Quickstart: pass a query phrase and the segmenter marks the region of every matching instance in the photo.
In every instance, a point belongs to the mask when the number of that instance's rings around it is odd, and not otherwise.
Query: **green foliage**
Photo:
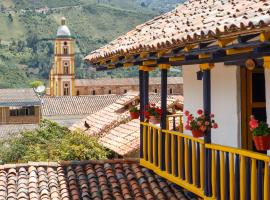
[[[270,129],[267,123],[262,121],[260,123],[259,121],[258,127],[252,130],[253,137],[254,136],[266,136],[270,135]]]
[[[106,159],[110,154],[110,152],[98,144],[96,138],[90,137],[82,133],[69,131],[67,128],[59,126],[58,124],[47,120],[43,120],[40,125],[36,130],[30,131],[22,132],[20,136],[13,138],[8,139],[0,142],[0,149],[1,161],[4,163],[25,162],[32,161],[49,161],[72,160],[81,160],[102,159]]]
[[[30,83],[31,88],[36,88],[45,84],[41,81],[37,81],[39,80],[35,81],[34,81]]]

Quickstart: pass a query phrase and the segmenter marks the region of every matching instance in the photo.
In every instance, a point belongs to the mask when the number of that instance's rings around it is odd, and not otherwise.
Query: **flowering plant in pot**
[[[146,119],[150,121],[148,122],[155,124],[159,124],[160,122],[162,111],[163,110],[159,107],[155,105],[157,104],[150,104],[152,105],[147,105],[145,106],[145,110],[144,114]]]
[[[255,146],[258,151],[266,151],[266,150],[270,149],[270,129],[267,123],[262,121],[260,122],[253,117],[255,116],[251,116],[249,123],[249,127],[253,135],[253,140],[255,144]]]
[[[129,110],[131,119],[138,119],[139,117],[139,111],[137,107],[136,106],[132,106]]]
[[[196,138],[204,136],[204,132],[205,133],[207,129],[214,128],[214,129],[218,128],[218,125],[213,118],[214,118],[214,114],[210,114],[209,116],[206,116],[202,110],[203,109],[199,109],[197,112],[198,116],[196,117],[188,111],[185,111],[185,116],[187,117],[187,121],[185,127],[186,130],[188,130],[192,131],[193,137],[197,137]]]

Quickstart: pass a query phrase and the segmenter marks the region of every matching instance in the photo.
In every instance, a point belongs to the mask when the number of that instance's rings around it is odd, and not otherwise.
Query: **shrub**
[[[49,161],[72,160],[82,160],[101,159],[105,159],[111,154],[108,150],[98,144],[97,139],[78,132],[72,132],[66,128],[61,126],[56,123],[47,120],[43,120],[38,128],[32,131],[27,131],[23,132],[17,137],[8,139],[0,142],[0,153],[1,157],[0,159],[2,163],[28,162],[29,161]]]

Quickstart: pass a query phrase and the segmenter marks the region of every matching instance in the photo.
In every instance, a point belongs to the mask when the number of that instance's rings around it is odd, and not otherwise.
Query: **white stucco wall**
[[[270,69],[265,69],[265,82],[266,98],[266,107],[267,119],[267,123],[270,124]],[[268,155],[270,155],[270,151],[268,151]]]
[[[215,118],[218,123],[219,127],[218,129],[212,131],[212,143],[235,147],[240,147],[241,142],[240,129],[240,115],[241,108],[240,99],[240,71],[239,67],[235,66],[225,66],[221,63],[218,63],[211,71],[211,91],[212,111],[215,115]],[[196,113],[197,109],[203,108],[203,81],[197,80],[197,76],[196,73],[199,69],[198,65],[191,66],[184,66],[183,69],[184,91],[184,110],[188,110],[193,113]],[[185,133],[190,134],[190,131],[185,131]]]

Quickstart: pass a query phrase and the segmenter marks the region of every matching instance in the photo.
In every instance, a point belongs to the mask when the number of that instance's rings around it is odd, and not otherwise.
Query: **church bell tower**
[[[57,35],[54,42],[54,61],[51,68],[50,75],[50,96],[75,96],[75,86],[74,63],[74,40],[71,34],[69,29],[66,25],[66,20],[63,16],[61,19],[61,25],[57,31]]]

